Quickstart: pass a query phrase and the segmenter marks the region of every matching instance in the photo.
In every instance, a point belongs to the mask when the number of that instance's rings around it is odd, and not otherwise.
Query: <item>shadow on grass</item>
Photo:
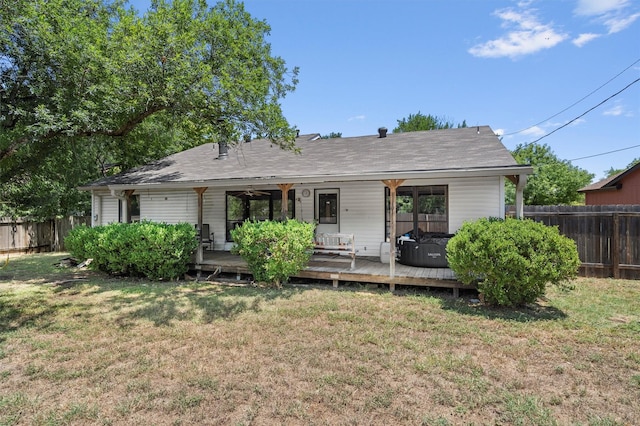
[[[109,297],[106,303],[111,306],[112,311],[118,312],[117,323],[124,328],[137,320],[144,319],[152,322],[157,326],[167,326],[176,321],[194,321],[202,323],[211,323],[217,321],[233,320],[239,315],[247,311],[260,312],[262,303],[270,300],[288,298],[301,292],[301,289],[293,290],[266,290],[247,286],[237,287],[232,287],[215,283],[194,283],[184,282],[179,284],[171,283],[147,283],[140,285],[133,285]],[[112,291],[106,288],[97,291]]]
[[[8,332],[24,327],[47,328],[56,322],[56,318],[64,313],[80,319],[107,312],[109,318],[122,327],[127,327],[140,320],[150,321],[156,326],[169,326],[178,321],[192,321],[202,323],[230,320],[247,311],[259,312],[263,303],[277,299],[289,298],[306,290],[299,288],[273,290],[246,286],[234,286],[216,283],[182,281],[178,282],[158,282],[128,278],[116,278],[101,273],[71,268],[57,268],[53,265],[63,256],[35,255],[15,259],[9,268],[2,271],[7,278],[6,282],[20,287],[20,291],[0,287],[0,332]]]
[[[271,289],[203,282],[159,282],[111,277],[97,272],[81,271],[70,268],[62,271],[53,266],[56,256],[22,257],[15,260],[11,268],[2,272],[7,275],[11,274],[14,282],[21,282],[38,290],[49,289],[18,294],[10,291],[0,293],[0,330],[6,331],[28,326],[45,327],[56,320],[58,313],[66,309],[72,310],[75,317],[91,316],[106,310],[120,327],[128,327],[140,320],[148,320],[156,326],[169,326],[178,321],[192,321],[202,323],[233,320],[245,312],[259,312],[263,303],[278,299],[286,299],[315,287],[296,286],[279,289]],[[445,293],[429,290],[425,295],[439,299],[442,309],[477,317],[523,322],[560,320],[566,317],[565,313],[555,307],[538,304],[512,308],[500,308],[471,303],[468,299],[447,297]],[[407,293],[418,295],[415,289]]]
[[[69,273],[64,268],[56,268],[55,264],[59,263],[61,259],[69,256],[64,254],[54,253],[39,253],[37,254],[28,254],[10,255],[8,259],[2,259],[0,271],[0,283],[7,282],[14,280],[20,281],[39,280],[46,277],[54,281],[58,275]]]
[[[500,307],[492,306],[476,303],[471,303],[467,300],[462,299],[442,298],[441,305],[444,310],[451,310],[463,315],[475,316],[493,320],[496,319],[520,322],[547,321],[561,320],[568,317],[563,311],[552,306],[548,306],[538,303],[515,307]]]
[[[12,332],[24,327],[43,326],[48,326],[51,322],[55,314],[56,309],[38,297],[23,298],[19,303],[13,303],[13,300],[0,296],[0,343],[4,340],[1,334],[7,332]]]
[[[107,311],[119,327],[126,328],[141,320],[151,321],[155,326],[170,326],[179,321],[192,321],[200,323],[208,323],[232,320],[247,311],[259,312],[263,302],[276,299],[289,298],[296,294],[301,293],[304,289],[281,289],[276,291],[247,287],[231,287],[210,283],[206,285],[188,282],[170,283],[141,282],[103,279],[99,280],[93,279],[79,281],[75,284],[66,283],[62,286],[54,286],[52,293],[54,297],[39,293],[11,297],[6,294],[0,294],[0,330],[5,331],[13,331],[22,327],[36,327],[44,329],[55,323],[57,315],[66,309],[72,310],[75,318],[79,319],[90,316],[99,315],[96,311]],[[37,287],[52,286],[49,284],[38,284]]]
[[[525,306],[507,307],[502,307],[486,305],[479,302],[479,297],[476,289],[468,288],[464,288],[460,289],[460,297],[453,297],[450,289],[431,287],[415,287],[403,286],[400,291],[395,292],[395,296],[406,296],[427,297],[435,299],[443,310],[452,311],[462,315],[474,316],[492,320],[496,319],[523,322],[561,320],[568,316],[561,310],[552,306],[545,305],[542,299],[540,303],[530,304]]]
[[[137,281],[129,279],[106,279],[102,283],[92,282],[80,285],[85,288],[90,287],[86,291],[92,294],[109,293],[101,304],[108,307],[110,311],[116,313],[116,323],[122,327],[127,327],[139,320],[151,321],[155,326],[170,326],[177,321],[192,321],[200,323],[208,323],[232,320],[247,311],[259,312],[263,302],[279,299],[287,299],[303,291],[302,289],[287,289],[273,290],[244,286],[231,286],[214,282],[163,282]],[[72,287],[63,291],[73,291]]]

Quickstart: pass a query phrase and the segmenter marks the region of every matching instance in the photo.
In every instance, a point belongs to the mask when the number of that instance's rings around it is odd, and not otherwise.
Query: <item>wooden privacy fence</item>
[[[20,219],[0,218],[0,253],[17,252],[35,252],[64,251],[64,238],[71,229],[82,224],[90,225],[90,217],[77,217],[73,216],[68,218],[54,219],[41,222],[35,222],[28,219]]]
[[[558,226],[560,233],[574,240],[577,246],[581,262],[580,273],[584,276],[609,277],[631,279],[640,279],[640,205],[610,205],[606,206],[524,206],[524,216],[547,225]]]

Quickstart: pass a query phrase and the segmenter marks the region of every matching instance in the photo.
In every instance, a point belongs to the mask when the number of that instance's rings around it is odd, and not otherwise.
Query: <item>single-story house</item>
[[[527,175],[533,173],[530,166],[518,164],[489,126],[388,134],[384,128],[372,136],[323,139],[317,134],[299,135],[295,141],[300,153],[280,149],[267,140],[255,140],[232,145],[207,143],[131,170],[90,183],[82,188],[92,193],[92,225],[141,219],[170,223],[187,222],[207,228],[212,237],[214,250],[230,250],[232,246],[230,230],[247,220],[279,219],[283,213],[290,217],[317,223],[317,231],[324,233],[346,233],[354,235],[356,256],[378,257],[381,253],[381,243],[411,231],[455,233],[465,221],[483,217],[504,217],[504,184],[506,178],[516,183],[518,214],[522,213],[522,195]],[[397,217],[390,214],[390,195],[395,192]],[[393,218],[396,223],[395,230],[389,229]]]
[[[578,190],[585,194],[585,205],[605,205],[628,204],[640,204],[640,163],[635,165],[617,174],[601,180]]]

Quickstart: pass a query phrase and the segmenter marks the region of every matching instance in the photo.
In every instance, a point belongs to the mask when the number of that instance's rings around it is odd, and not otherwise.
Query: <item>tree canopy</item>
[[[322,135],[321,138],[322,139],[343,138],[342,137],[342,133],[340,132],[330,132],[330,133],[326,135]]]
[[[451,121],[445,118],[431,115],[425,115],[420,112],[416,114],[411,114],[407,117],[397,121],[397,127],[393,129],[393,133],[397,133],[419,131],[455,128],[453,127],[462,128],[467,127],[466,120],[456,125]]]
[[[632,160],[625,168],[621,169],[615,169],[612,167],[606,171],[605,172],[607,177],[610,177],[618,174],[624,171],[629,169],[639,163],[640,163],[640,157]]]
[[[125,8],[123,0],[17,0],[0,4],[0,199],[13,208],[12,214],[68,214],[86,204],[87,198],[73,193],[77,185],[99,176],[132,167],[183,149],[207,142],[224,140],[231,144],[246,136],[270,138],[277,146],[294,149],[295,130],[284,118],[279,101],[297,85],[297,69],[288,69],[283,59],[272,55],[266,39],[270,29],[266,22],[252,18],[240,2],[225,0],[209,8],[204,0],[154,0],[150,9],[142,16],[131,8]],[[61,196],[45,209],[40,208],[47,193],[49,200]]]
[[[524,202],[528,205],[546,205],[573,204],[581,202],[584,196],[576,191],[590,183],[594,175],[585,170],[573,165],[568,161],[559,159],[547,144],[520,144],[511,152],[518,164],[530,164],[534,170],[533,174],[528,177],[527,184],[524,190]],[[506,191],[507,204],[514,204],[515,194],[515,186],[509,182]]]

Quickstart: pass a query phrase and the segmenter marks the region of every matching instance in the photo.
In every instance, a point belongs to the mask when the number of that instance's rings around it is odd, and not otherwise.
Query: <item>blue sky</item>
[[[299,86],[281,102],[288,121],[305,133],[341,132],[343,137],[375,134],[378,127],[395,128],[398,120],[418,112],[435,115],[457,123],[465,120],[469,126],[488,125],[502,136],[507,149],[538,140],[550,146],[557,156],[593,173],[599,180],[610,167],[623,168],[634,158],[640,157],[640,82],[632,83],[640,77],[640,1],[636,0],[341,0],[246,0],[245,7],[255,18],[267,20],[271,27],[270,42],[274,54],[283,58],[290,67],[299,66]],[[141,12],[148,8],[149,0],[134,0],[129,3]]]

